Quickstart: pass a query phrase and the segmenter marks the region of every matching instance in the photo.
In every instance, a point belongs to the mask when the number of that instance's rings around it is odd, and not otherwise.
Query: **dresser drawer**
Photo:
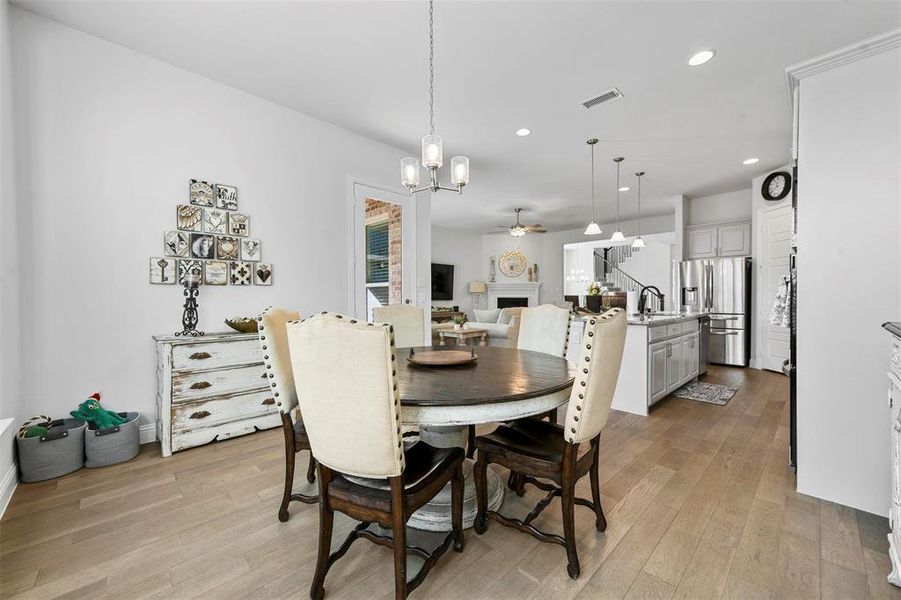
[[[267,429],[279,426],[281,422],[279,412],[257,416],[241,420],[218,424],[212,424],[206,427],[172,432],[171,439],[171,451],[175,452],[213,442],[254,433],[259,430]]]
[[[663,339],[667,337],[667,330],[666,326],[662,326],[649,327],[648,332],[648,343],[650,343]]]
[[[208,371],[174,373],[172,377],[172,404],[203,398],[266,388],[268,389],[269,385],[264,364],[256,364],[247,366]]]
[[[678,336],[682,333],[682,323],[676,323],[667,325],[667,337],[671,337]]]
[[[262,362],[263,356],[259,341],[255,339],[248,340],[211,342],[179,345],[172,346],[172,367],[173,371],[211,369]]]
[[[265,390],[244,394],[205,399],[200,401],[173,405],[172,410],[172,433],[215,426],[278,412],[278,408],[270,390]]]
[[[698,330],[698,320],[689,320],[681,323],[681,333],[685,334],[686,333],[692,333]]]

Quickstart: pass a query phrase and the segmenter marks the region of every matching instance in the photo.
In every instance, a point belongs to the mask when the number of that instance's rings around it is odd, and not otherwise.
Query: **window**
[[[389,237],[389,222],[385,220],[367,225],[365,229],[366,263],[366,294],[367,318],[372,321],[372,308],[389,304],[390,287],[390,260]]]

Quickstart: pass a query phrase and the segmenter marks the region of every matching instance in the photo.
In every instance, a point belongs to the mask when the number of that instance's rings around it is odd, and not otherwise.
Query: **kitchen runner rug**
[[[734,395],[738,389],[724,385],[701,382],[691,382],[671,393],[671,396],[709,403],[724,406]]]

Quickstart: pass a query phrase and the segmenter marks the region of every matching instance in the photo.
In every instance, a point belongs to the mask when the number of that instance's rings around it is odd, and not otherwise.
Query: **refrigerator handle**
[[[705,296],[704,300],[705,304],[705,309],[709,312],[712,308],[712,264],[705,262],[704,266],[705,286]]]

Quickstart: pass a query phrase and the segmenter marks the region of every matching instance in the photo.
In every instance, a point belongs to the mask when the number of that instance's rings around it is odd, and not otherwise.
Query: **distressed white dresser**
[[[169,336],[154,336],[157,346],[158,408],[157,431],[164,457],[184,449],[277,426],[281,423],[279,413],[271,393],[257,334],[221,333],[192,338]]]
[[[887,323],[883,325],[887,331],[893,334],[890,364],[888,375],[889,383],[889,393],[888,398],[891,420],[891,502],[889,520],[891,531],[888,537],[892,571],[888,577],[888,581],[896,586],[901,586],[901,560],[899,560],[899,551],[901,551],[901,323]]]

